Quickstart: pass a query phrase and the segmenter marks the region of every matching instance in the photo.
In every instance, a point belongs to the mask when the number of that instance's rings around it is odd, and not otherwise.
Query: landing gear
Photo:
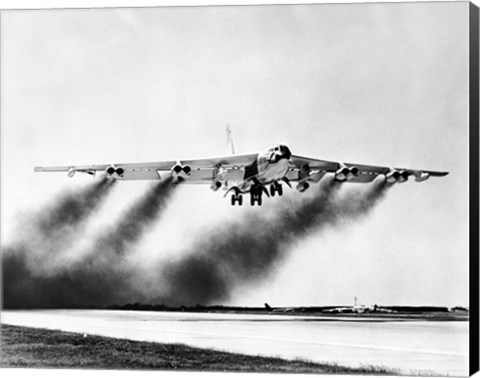
[[[274,182],[270,187],[270,194],[273,198],[277,192],[279,196],[282,196],[283,194],[283,188],[281,184],[277,182]]]
[[[250,201],[251,206],[254,206],[255,204],[256,201],[259,207],[260,206],[262,205],[262,196],[260,195],[255,195],[251,194]]]
[[[256,202],[260,207],[262,204],[262,195],[264,191],[266,192],[268,197],[268,192],[262,185],[258,184],[251,187],[250,192],[250,202],[251,206],[254,206]]]
[[[257,181],[254,181],[249,190],[250,194],[250,202],[251,206],[257,205],[262,207],[262,197],[264,193],[270,198],[270,194],[266,187]],[[239,206],[242,206],[243,202],[242,191],[237,187],[232,187],[225,193],[224,198],[231,192],[231,205],[234,206],[238,203]],[[274,191],[280,195],[282,195],[282,186],[278,183],[274,183],[275,187]]]
[[[242,206],[243,202],[243,196],[239,193],[235,193],[237,194],[232,194],[231,199],[231,205],[234,206],[238,201],[238,205],[241,206]]]

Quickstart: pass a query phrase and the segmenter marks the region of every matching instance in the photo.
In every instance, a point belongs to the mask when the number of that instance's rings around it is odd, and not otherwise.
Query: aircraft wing
[[[126,163],[120,163],[85,165],[54,166],[44,167],[35,167],[34,172],[67,172],[71,178],[76,172],[85,173],[92,175],[101,174],[112,168],[116,173],[119,168],[122,173],[117,175],[117,178],[128,180],[143,179],[149,179],[156,180],[166,173],[170,172],[178,165],[183,168],[188,166],[190,171],[188,183],[204,183],[211,182],[214,170],[220,167],[227,170],[239,169],[252,164],[257,159],[257,154],[246,154],[221,157],[198,159],[162,161],[154,162]]]
[[[228,171],[229,180],[236,181],[244,181],[244,172],[256,162],[258,154],[245,154],[211,158],[134,163],[121,163],[90,165],[81,165],[38,167],[33,168],[35,172],[67,172],[70,178],[77,172],[93,175],[106,173],[116,179],[133,180],[158,180],[171,173],[172,175],[181,178],[177,181],[192,184],[212,184],[219,170]],[[291,155],[288,172],[286,176],[287,180],[300,182],[311,181],[318,182],[326,173],[334,173],[337,180],[343,181],[367,183],[372,181],[379,175],[384,175],[388,182],[404,182],[412,175],[416,181],[423,181],[431,177],[437,177],[446,176],[448,172],[379,166],[321,160],[295,155]],[[188,172],[183,170],[188,168]]]
[[[416,181],[423,181],[430,177],[441,177],[447,175],[448,172],[404,168],[381,166],[368,165],[352,163],[346,163],[314,159],[295,155],[291,155],[290,166],[288,177],[291,181],[304,181],[310,178],[315,181],[327,173],[334,173],[340,175],[343,173],[348,179],[345,181],[358,182],[371,182],[379,175],[384,175],[393,182],[398,181],[405,181],[410,176],[414,176]]]

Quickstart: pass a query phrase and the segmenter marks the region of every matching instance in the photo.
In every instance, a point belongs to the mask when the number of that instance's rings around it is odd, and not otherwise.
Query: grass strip
[[[370,366],[358,368],[351,368],[333,364],[322,364],[301,360],[287,360],[279,358],[252,356],[191,347],[179,344],[166,344],[135,341],[90,335],[85,338],[82,334],[59,331],[7,325],[1,325],[1,335],[0,367],[67,368],[96,369],[133,369],[198,371],[296,373],[335,374],[354,374],[399,375],[396,371]]]

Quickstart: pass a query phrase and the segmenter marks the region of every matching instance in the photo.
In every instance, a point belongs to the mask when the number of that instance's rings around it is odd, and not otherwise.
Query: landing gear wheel
[[[279,196],[283,195],[283,189],[282,184],[281,184],[277,182],[275,184],[275,190],[278,194]]]
[[[271,197],[274,197],[277,193],[279,197],[283,195],[283,188],[281,184],[277,182],[274,182],[270,187],[270,193]]]
[[[250,190],[250,202],[251,206],[254,206],[256,201],[259,207],[262,203],[262,195],[265,191],[268,197],[268,189],[264,186],[258,183],[257,184],[252,186]]]
[[[231,199],[231,205],[234,206],[235,206],[235,203],[238,202],[238,205],[241,206],[242,206],[243,202],[243,198],[241,194],[239,193],[234,193],[236,194],[232,194]]]

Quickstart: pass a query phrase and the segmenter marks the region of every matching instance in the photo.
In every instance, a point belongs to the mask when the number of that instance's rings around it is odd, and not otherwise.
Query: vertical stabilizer
[[[235,155],[235,153],[233,141],[231,129],[229,124],[226,124],[226,128],[227,144],[227,148],[232,155]]]

